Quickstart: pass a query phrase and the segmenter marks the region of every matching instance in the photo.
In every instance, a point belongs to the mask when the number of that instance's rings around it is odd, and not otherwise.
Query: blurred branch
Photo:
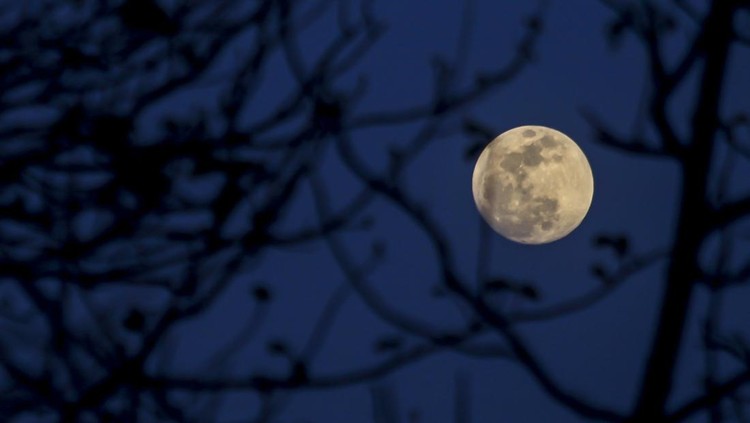
[[[711,391],[687,401],[677,407],[675,411],[668,413],[667,417],[665,421],[670,422],[678,422],[686,420],[695,414],[700,412],[718,403],[750,382],[750,370],[745,370],[721,382],[714,384]]]
[[[277,390],[304,389],[331,389],[369,382],[391,373],[405,366],[445,350],[447,346],[431,342],[424,342],[399,352],[395,352],[387,358],[373,365],[329,375],[321,375],[311,374],[307,380],[297,380],[289,376],[275,377],[264,375],[258,375],[246,377],[235,376],[220,378],[206,378],[160,375],[144,375],[139,383],[145,388],[152,389],[175,389],[195,391],[250,390],[261,392],[271,392]],[[456,343],[463,342],[463,339],[457,339]],[[491,357],[497,357],[497,350]]]
[[[459,279],[453,267],[453,259],[449,249],[449,244],[433,219],[421,208],[411,202],[393,181],[370,173],[352,148],[351,143],[345,136],[339,136],[337,140],[338,151],[350,170],[372,189],[386,197],[407,214],[411,219],[430,239],[437,256],[445,286],[469,305],[479,318],[502,334],[514,356],[532,375],[547,393],[561,404],[582,416],[607,420],[619,420],[621,415],[602,407],[594,405],[566,391],[559,384],[538,361],[521,338],[512,328],[507,318],[497,313],[487,304],[474,296]]]
[[[370,288],[364,277],[371,266],[357,266],[342,243],[334,235],[330,234],[325,238],[329,249],[349,282],[362,299],[378,316],[398,329],[423,337],[436,340],[446,336],[429,324],[412,318],[391,306],[374,290]],[[326,219],[329,212],[326,208],[329,200],[322,184],[314,176],[311,181],[315,198],[316,210],[320,219]]]
[[[719,206],[713,211],[711,222],[715,229],[720,229],[730,225],[741,219],[746,218],[750,213],[750,196],[749,196],[735,200]]]
[[[668,32],[673,29],[674,19],[661,9],[661,5],[642,2],[622,3],[604,0],[624,23],[624,27],[639,36],[647,54],[650,71],[650,81],[654,90],[651,100],[650,120],[659,136],[659,147],[651,147],[642,142],[622,142],[599,128],[599,132],[611,145],[643,154],[664,154],[679,159],[683,176],[681,190],[680,213],[667,271],[666,289],[662,301],[658,325],[644,371],[638,400],[630,418],[634,421],[661,419],[671,392],[675,368],[688,315],[695,283],[700,279],[699,254],[705,239],[717,226],[716,214],[710,211],[707,200],[710,188],[707,183],[714,151],[714,139],[720,126],[719,109],[730,46],[732,42],[732,22],[739,3],[734,1],[711,3],[709,9],[687,47],[679,56],[675,70],[669,71],[661,46]],[[678,140],[666,110],[667,101],[693,68],[701,64],[698,78],[696,99],[690,122],[690,136],[685,140]]]
[[[602,122],[590,112],[583,110],[581,113],[586,121],[592,126],[596,134],[594,139],[608,146],[630,153],[660,157],[679,158],[680,152],[643,139],[638,138],[628,139],[620,137],[608,130]]]
[[[508,321],[519,322],[524,322],[554,319],[565,315],[584,310],[590,306],[595,304],[612,293],[626,280],[631,276],[668,257],[671,252],[667,250],[660,249],[649,253],[642,254],[620,264],[616,271],[599,275],[602,280],[601,284],[591,291],[576,298],[534,310],[521,311],[507,314]]]
[[[471,386],[469,377],[464,374],[459,373],[455,377],[454,411],[454,423],[471,423],[472,420],[471,415]]]
[[[528,66],[532,59],[534,50],[543,28],[544,5],[540,5],[540,9],[529,18],[526,26],[524,35],[516,47],[514,54],[506,65],[494,71],[474,76],[472,87],[456,92],[444,92],[453,84],[442,84],[435,89],[440,92],[434,92],[431,100],[426,104],[414,106],[403,109],[368,113],[353,119],[348,129],[360,129],[383,125],[396,125],[413,121],[446,115],[488,95],[496,88],[509,82],[516,77]],[[453,69],[460,67],[460,63],[447,64],[448,68]]]

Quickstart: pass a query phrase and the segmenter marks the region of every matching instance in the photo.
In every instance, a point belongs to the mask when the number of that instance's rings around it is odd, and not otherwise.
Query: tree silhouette
[[[464,57],[474,17],[470,1],[465,9],[454,58],[434,57],[431,92],[409,104],[374,110],[362,106],[370,88],[359,68],[386,29],[368,2],[265,0],[250,3],[237,0],[157,2],[153,0],[39,2],[4,4],[2,12],[0,146],[0,290],[0,414],[9,421],[31,417],[64,421],[216,421],[222,417],[222,402],[235,392],[250,393],[257,400],[243,419],[259,422],[275,420],[290,393],[376,382],[383,376],[441,351],[506,358],[524,369],[550,398],[582,418],[612,421],[682,421],[704,412],[714,422],[742,415],[742,389],[750,379],[746,341],[721,331],[721,295],[750,278],[750,264],[732,262],[742,240],[734,225],[750,213],[750,197],[731,197],[735,162],[750,157],[742,132],[749,125],[746,115],[724,116],[721,105],[732,49],[750,42],[737,17],[750,12],[750,2],[737,0],[710,2],[703,10],[683,1],[663,3],[603,1],[615,16],[605,35],[615,46],[628,32],[636,35],[648,55],[647,129],[623,138],[591,112],[585,113],[600,142],[625,152],[667,159],[680,165],[681,194],[672,246],[646,253],[634,250],[628,234],[601,233],[593,245],[615,252],[617,268],[595,265],[591,271],[603,282],[578,298],[547,304],[534,283],[487,271],[488,248],[480,248],[476,276],[468,277],[458,268],[456,248],[444,224],[408,186],[409,173],[428,150],[447,135],[468,137],[466,156],[471,159],[497,131],[467,116],[466,109],[512,81],[531,62],[542,29],[544,5],[524,23],[517,48],[491,71],[469,69]],[[632,410],[619,410],[575,393],[549,369],[525,338],[521,323],[552,320],[592,306],[641,269],[667,259],[661,312]],[[382,293],[371,279],[388,260],[389,243],[356,237],[382,222],[371,210],[381,204],[393,208],[426,243],[437,267],[435,298],[450,299],[462,318],[443,326],[418,318]],[[255,272],[277,249],[310,247],[328,255],[347,283],[332,292],[302,344],[263,331],[267,316],[280,308],[275,281],[257,281]],[[392,332],[371,337],[377,360],[365,359],[353,370],[327,373],[316,368],[346,298],[353,294]],[[221,328],[233,334],[230,340],[208,339],[205,365],[177,371],[167,363],[178,354],[175,338],[193,325],[210,320],[222,297],[244,291],[249,313],[240,320],[225,315]],[[708,358],[703,393],[680,403],[669,402],[684,332],[701,329]],[[374,384],[372,393],[375,421],[394,422],[400,413],[388,386]],[[381,158],[363,151],[367,130],[406,128]],[[702,285],[711,292],[713,306],[701,328],[688,328],[693,293]],[[687,84],[694,84],[693,113],[682,122],[670,112],[670,102]],[[279,370],[242,366],[247,350],[259,346],[284,364]],[[456,379],[456,422],[469,421],[466,380]],[[334,164],[355,188],[355,195],[341,196],[327,169]],[[690,40],[675,60],[663,45],[674,31],[686,34]],[[711,238],[718,234],[721,244],[710,267],[703,258]],[[729,376],[718,370],[719,364],[734,360],[741,368]],[[499,297],[533,305],[522,309],[504,306]],[[269,81],[280,74],[291,82],[281,87]],[[499,342],[480,343],[487,334],[500,337]],[[488,243],[486,227],[479,243]],[[327,27],[324,38],[314,28]]]
[[[685,2],[674,2],[673,10],[657,4],[621,4],[606,1],[618,16],[609,31],[615,41],[624,30],[636,34],[646,50],[651,90],[648,97],[648,120],[654,135],[639,134],[629,139],[616,136],[599,124],[595,123],[600,139],[608,145],[640,154],[650,154],[674,160],[679,164],[681,179],[679,209],[673,242],[670,251],[664,290],[657,327],[642,378],[639,396],[630,419],[634,421],[680,421],[706,407],[712,406],[711,421],[722,421],[720,402],[732,399],[750,375],[746,368],[725,380],[718,380],[715,374],[707,374],[705,394],[672,410],[667,409],[667,402],[673,389],[674,372],[691,309],[691,299],[699,283],[707,284],[713,295],[720,295],[736,282],[746,279],[746,264],[740,269],[727,269],[728,249],[735,242],[737,235],[726,229],[749,213],[748,198],[727,198],[728,188],[734,183],[732,169],[734,157],[742,154],[741,142],[733,136],[738,126],[746,124],[744,114],[726,117],[721,108],[732,51],[745,42],[742,27],[735,24],[739,15],[748,11],[750,3],[741,1],[711,2],[703,13]],[[679,89],[690,83],[695,92],[687,133],[680,133],[681,122],[670,115],[669,107]],[[670,32],[677,30],[678,13],[682,13],[698,28],[691,31],[686,48],[678,53],[676,60],[668,57],[665,45]],[[706,269],[701,266],[701,252],[707,249],[709,237],[720,230],[723,246],[714,269]],[[717,344],[718,328],[709,324],[704,333],[708,349],[727,352],[727,345]],[[721,159],[722,149],[729,147],[727,158]],[[690,81],[693,72],[698,74],[696,81]]]
[[[358,114],[355,108],[367,90],[365,79],[352,84],[346,80],[384,31],[368,2],[266,0],[252,3],[237,1],[160,3],[152,0],[126,0],[122,2],[80,1],[9,3],[3,5],[2,86],[2,238],[3,334],[0,338],[3,390],[0,413],[7,421],[31,415],[63,421],[211,421],[217,397],[237,390],[255,392],[262,401],[254,421],[273,418],[277,393],[307,386],[344,385],[370,380],[415,357],[430,354],[431,342],[405,356],[335,378],[315,377],[308,372],[317,340],[301,355],[282,339],[267,341],[268,353],[288,360],[285,374],[235,374],[223,366],[253,339],[275,299],[273,284],[250,281],[248,303],[254,314],[230,343],[217,341],[207,365],[186,375],[174,375],[157,364],[174,348],[169,336],[189,322],[203,318],[230,287],[242,283],[270,249],[303,244],[362,227],[361,212],[373,201],[382,182],[367,179],[361,193],[339,209],[330,210],[319,180],[321,156],[336,142],[343,156],[355,161],[347,140],[362,128],[414,123],[425,125],[409,150],[395,151],[390,171],[394,178],[420,149],[435,138],[438,124],[515,76],[524,66],[539,29],[530,25],[517,53],[506,66],[478,77],[470,87],[459,89],[454,82],[459,65],[436,59],[434,93],[409,107]],[[310,183],[316,194],[320,218],[306,225],[284,225],[289,210]],[[322,24],[334,26],[313,54],[301,47],[309,27]],[[284,93],[260,94],[270,72],[290,74],[292,83]],[[355,285],[365,270],[338,251],[338,242],[330,238],[330,247]],[[335,312],[326,310],[312,339],[322,338]],[[190,405],[174,394],[192,390]],[[383,350],[396,348],[396,340],[379,342]],[[205,405],[200,413],[187,409],[203,400]],[[382,247],[375,246],[372,261],[380,261]]]

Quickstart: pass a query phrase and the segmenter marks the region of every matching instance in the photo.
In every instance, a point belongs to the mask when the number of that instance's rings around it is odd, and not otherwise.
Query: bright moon
[[[540,244],[552,242],[569,234],[581,223],[588,211],[593,197],[593,175],[589,164],[583,152],[573,140],[559,131],[541,126],[521,126],[502,133],[486,146],[478,159],[473,172],[472,187],[475,203],[484,220],[498,233],[511,240],[526,244]]]

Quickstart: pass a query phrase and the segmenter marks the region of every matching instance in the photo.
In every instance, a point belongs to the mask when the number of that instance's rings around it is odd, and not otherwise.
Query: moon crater
[[[472,182],[472,186],[475,202],[480,213],[490,226],[497,232],[513,241],[530,244],[540,244],[554,241],[567,235],[579,225],[588,211],[593,195],[593,176],[588,162],[583,152],[570,138],[558,131],[541,126],[522,126],[505,132],[493,140],[482,152],[475,166]]]

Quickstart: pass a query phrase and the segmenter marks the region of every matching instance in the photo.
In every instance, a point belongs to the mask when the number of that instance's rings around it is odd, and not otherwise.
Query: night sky
[[[372,14],[387,26],[379,41],[333,84],[341,92],[355,92],[366,79],[362,96],[344,111],[354,118],[400,111],[431,104],[439,61],[460,63],[455,91],[469,89],[476,76],[510,64],[524,35],[538,18],[542,29],[526,63],[517,75],[447,115],[432,140],[407,160],[398,180],[400,190],[436,223],[448,246],[452,266],[470,291],[479,292],[481,280],[507,280],[533,287],[533,297],[504,292],[488,295],[488,304],[511,314],[534,313],[601,289],[603,282],[597,274],[619,268],[617,263],[667,252],[676,234],[681,172],[676,161],[621,151],[599,142],[589,116],[620,136],[654,135],[644,98],[651,88],[643,44],[628,32],[613,43],[604,34],[616,17],[605,1],[585,0],[534,2],[432,0],[428,2],[373,1]],[[473,315],[469,307],[442,285],[438,253],[424,232],[395,202],[377,194],[364,208],[349,216],[353,224],[328,238],[252,251],[211,307],[170,331],[146,368],[188,377],[197,373],[217,378],[256,374],[284,377],[292,357],[313,357],[307,365],[311,379],[351,375],[426,342],[375,311],[367,289],[403,318],[436,331],[461,331]],[[524,367],[507,355],[504,338],[491,328],[468,344],[480,347],[461,352],[446,345],[376,377],[338,387],[304,387],[278,393],[271,421],[408,423],[577,422],[583,419],[551,398]],[[514,327],[553,379],[571,393],[618,412],[626,412],[634,406],[660,307],[667,261],[663,258],[628,277],[585,308],[552,318],[519,323]],[[557,129],[575,140],[586,154],[595,177],[592,207],[582,224],[567,237],[547,245],[522,245],[499,237],[480,219],[471,194],[471,177],[478,150],[501,132],[520,125],[542,125]],[[696,287],[669,405],[675,406],[702,392],[705,356],[700,329],[709,307],[709,290]],[[371,125],[348,132],[351,148],[371,174],[385,174],[397,150],[406,147],[425,124],[424,120],[392,125]],[[190,116],[217,109],[222,84],[198,83],[167,97],[135,123],[138,136],[147,139],[158,132],[161,116]],[[325,187],[328,211],[342,210],[365,188],[332,142],[322,143],[315,162],[317,181]],[[241,112],[248,123],[283,104],[296,87],[295,77],[281,55],[273,55],[253,88],[254,102]],[[727,116],[750,111],[750,56],[746,45],[733,48],[721,111]],[[154,311],[164,304],[163,292],[118,284],[90,296],[115,320],[127,315],[134,304]],[[318,223],[315,182],[300,182],[292,201],[280,210],[275,230],[286,234]],[[722,332],[750,338],[750,290],[745,284],[733,287],[722,296]],[[337,7],[331,8],[305,29],[298,46],[302,60],[311,65],[335,34]],[[219,421],[252,421],[261,404],[258,394],[243,391],[226,395],[215,417]],[[669,115],[681,136],[689,133],[698,73],[694,71],[669,104]],[[679,11],[674,13],[680,25],[664,46],[670,65],[697,27]],[[737,196],[750,190],[750,166],[739,156],[726,195]],[[739,267],[747,261],[749,227],[735,224],[738,236],[730,261]],[[220,80],[239,52],[220,55],[205,80]],[[245,337],[247,342],[222,368],[215,363],[217,350]],[[219,186],[208,177],[189,188],[195,197],[211,198]],[[8,276],[3,274],[0,298],[24,306]],[[359,269],[356,283],[336,259],[333,244]],[[628,249],[621,258],[614,249],[594,240],[627,238]],[[700,256],[711,264],[720,242],[714,235]],[[204,404],[182,391],[189,415]],[[205,222],[198,215],[180,222],[200,232]],[[283,139],[287,129],[292,133],[300,122],[291,121],[269,137]],[[740,367],[735,360],[721,358],[723,376]],[[272,299],[260,305],[258,287],[269,290]],[[357,16],[356,1],[340,1],[352,16]],[[14,348],[13,337],[7,336],[0,353]],[[749,149],[750,133],[746,125],[740,135]],[[481,127],[485,135],[467,129],[467,122]],[[209,267],[202,274],[206,279],[219,272]],[[131,172],[139,173],[139,157],[135,157]],[[88,318],[72,309],[71,320]],[[236,228],[252,225],[239,216]],[[738,19],[738,26],[750,27],[750,19]],[[723,148],[716,161],[734,153]],[[702,11],[708,2],[692,1]],[[235,49],[242,52],[242,36]]]

